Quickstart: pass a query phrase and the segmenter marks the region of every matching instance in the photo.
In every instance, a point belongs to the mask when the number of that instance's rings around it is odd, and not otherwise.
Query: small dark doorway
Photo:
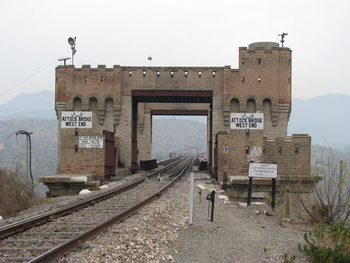
[[[105,178],[109,178],[115,176],[116,162],[116,151],[114,138],[114,132],[112,132],[104,130],[103,133],[105,136],[105,173],[104,171]]]

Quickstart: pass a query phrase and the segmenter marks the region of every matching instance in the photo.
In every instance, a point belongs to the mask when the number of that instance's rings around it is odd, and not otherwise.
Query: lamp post
[[[26,135],[27,139],[27,176],[29,176],[30,175],[32,183],[33,190],[34,192],[34,182],[32,173],[31,168],[31,140],[30,135],[34,133],[32,132],[28,132],[24,130],[18,130],[16,133],[16,135],[23,134],[21,135]]]
[[[68,42],[71,46],[72,52],[72,65],[74,65],[74,54],[75,54],[77,50],[75,48],[76,37],[73,38],[71,37],[68,38]]]

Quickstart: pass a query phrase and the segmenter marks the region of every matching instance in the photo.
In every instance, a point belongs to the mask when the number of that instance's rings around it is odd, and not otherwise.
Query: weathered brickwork
[[[116,164],[133,170],[135,163],[133,154],[137,152],[136,161],[151,159],[152,149],[152,110],[173,111],[204,111],[208,118],[208,148],[208,153],[212,152],[211,158],[217,160],[211,164],[215,175],[221,180],[224,172],[230,175],[247,175],[247,157],[252,154],[252,149],[264,149],[260,161],[280,163],[279,173],[288,175],[309,173],[310,165],[310,137],[303,135],[287,136],[287,127],[291,109],[291,50],[287,48],[280,48],[277,43],[263,42],[251,44],[248,48],[244,47],[239,49],[239,69],[233,69],[229,66],[219,67],[141,67],[115,66],[108,68],[102,65],[94,68],[84,64],[81,69],[73,66],[57,66],[56,71],[56,109],[58,120],[62,111],[92,111],[94,118],[93,129],[80,129],[79,132],[91,135],[102,135],[104,130],[115,131],[117,146]],[[76,141],[74,129],[59,129],[59,173],[99,173],[103,170],[104,154],[102,150],[90,149],[75,149]],[[133,91],[152,91],[155,97],[158,91],[212,91],[211,103],[134,103],[132,95]],[[231,112],[242,113],[264,113],[264,129],[259,131],[230,130],[230,116]],[[223,154],[221,150],[222,146],[230,146],[232,150],[229,154]],[[283,150],[278,152],[279,146]]]
[[[104,149],[86,149],[78,147],[79,143],[79,136],[92,136],[97,135],[96,126],[90,129],[82,128],[64,128],[60,129],[60,137],[59,152],[58,150],[60,160],[58,168],[58,173],[63,174],[83,174],[104,175],[104,164],[105,154]],[[96,114],[94,112],[93,117],[93,123],[97,120]],[[59,121],[59,127],[61,124]]]
[[[248,165],[249,161],[267,163],[278,163],[278,175],[284,177],[289,178],[289,176],[308,176],[310,173],[311,139],[308,135],[278,136],[273,139],[268,139],[262,130],[250,130],[249,133],[245,130],[238,130],[234,131],[221,133],[217,134],[218,159],[217,168],[219,178],[221,181],[225,172],[229,176],[248,176]],[[229,147],[229,152],[223,152],[224,147]]]

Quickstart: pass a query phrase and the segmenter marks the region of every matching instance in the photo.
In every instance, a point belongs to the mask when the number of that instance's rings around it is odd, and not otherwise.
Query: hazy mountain
[[[312,144],[332,146],[342,149],[350,146],[347,132],[350,127],[350,122],[347,122],[342,116],[350,111],[350,96],[342,95],[332,95],[331,94],[309,99],[302,99],[294,98],[292,104],[292,111],[288,128],[288,134],[308,134],[312,136]],[[4,104],[0,105],[0,120],[19,119],[55,119],[56,117],[54,110],[54,91],[43,91],[39,93],[27,94],[22,94]],[[192,121],[196,121],[196,117],[192,117]],[[203,123],[203,118],[197,120]]]
[[[0,105],[0,120],[19,119],[52,119],[56,118],[54,107],[55,103],[54,98],[54,92],[46,90],[39,93],[22,94],[18,96],[6,103]]]
[[[153,119],[152,140],[152,158],[160,159],[164,159],[169,157],[169,152],[184,152],[184,146],[197,147],[199,153],[206,152],[207,138],[207,125],[198,121],[184,120],[171,117],[165,119]]]
[[[54,100],[52,91],[47,91],[36,94],[24,94],[0,106],[0,116],[8,119],[0,121],[0,166],[9,169],[19,167],[26,168],[26,135],[16,135],[15,132],[22,129],[33,133],[31,137],[32,141],[32,170],[34,177],[55,174],[57,163],[57,122],[53,108]],[[293,106],[289,126],[289,134],[298,133],[306,133],[311,135],[313,144],[312,151],[313,159],[318,158],[327,152],[327,148],[314,145],[336,146],[343,150],[345,145],[349,145],[347,133],[350,124],[341,116],[350,111],[350,97],[343,95],[328,95],[307,100],[303,99],[293,99]],[[184,145],[201,147],[206,150],[206,141],[207,127],[203,119],[196,121],[192,118],[191,120],[182,120],[179,116],[165,118],[153,119],[153,158],[161,159],[168,157],[169,152],[182,152]],[[44,191],[44,187],[40,184],[40,190]],[[48,114],[35,115],[40,112]],[[186,141],[188,137],[192,139]]]
[[[292,112],[289,123],[288,134],[305,133],[312,136],[312,144],[323,145],[335,147],[342,149],[348,145],[350,145],[350,141],[348,133],[350,127],[350,123],[346,119],[346,114],[350,112],[350,96],[336,94],[336,95],[329,94],[324,96],[317,97],[310,99],[293,99]]]

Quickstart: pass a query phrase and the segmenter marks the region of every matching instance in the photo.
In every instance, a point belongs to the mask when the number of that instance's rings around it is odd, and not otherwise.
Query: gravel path
[[[269,211],[267,206],[255,204],[247,208],[242,204],[229,202],[222,199],[216,198],[215,205],[214,222],[209,221],[208,210],[208,201],[204,198],[214,189],[219,190],[219,185],[210,184],[210,180],[195,180],[196,185],[201,185],[203,194],[199,195],[199,187],[195,189],[193,226],[189,226],[189,175],[183,181],[152,204],[140,210],[137,214],[120,224],[114,226],[96,238],[82,245],[76,250],[60,260],[59,262],[134,262],[163,263],[167,262],[186,263],[198,262],[203,263],[228,262],[283,262],[283,255],[287,253],[288,259],[295,254],[296,260],[291,262],[308,262],[305,256],[300,253],[297,248],[298,244],[303,242],[302,235],[302,228],[298,225],[281,220],[276,216],[266,216],[263,211]],[[205,174],[195,173],[196,179],[208,178]],[[35,209],[40,212],[40,206]]]
[[[308,262],[305,256],[300,253],[297,248],[299,243],[303,243],[302,232],[293,225],[284,221],[279,220],[276,216],[266,216],[263,211],[272,212],[269,207],[263,204],[255,204],[247,208],[245,204],[239,203],[234,203],[216,199],[214,208],[214,219],[212,223],[209,219],[208,212],[208,200],[202,200],[206,198],[206,194],[202,196],[201,204],[199,201],[199,195],[196,196],[195,216],[193,226],[183,228],[178,231],[179,238],[174,241],[169,248],[169,252],[174,258],[174,262],[202,262],[200,263],[218,262],[283,262],[283,257],[286,253],[288,260],[292,256],[296,256],[295,262]],[[211,190],[217,187],[208,185]]]

